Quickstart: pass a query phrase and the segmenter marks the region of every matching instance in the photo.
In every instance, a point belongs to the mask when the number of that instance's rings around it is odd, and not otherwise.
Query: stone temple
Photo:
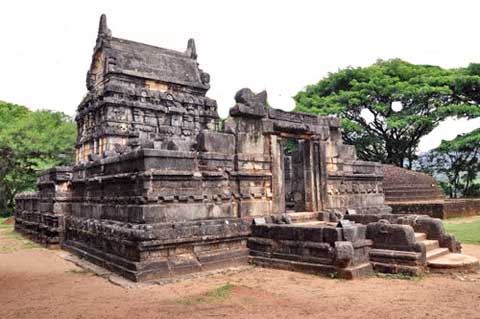
[[[224,122],[219,118],[216,101],[207,97],[210,75],[199,68],[194,40],[189,40],[185,51],[180,52],[113,37],[107,26],[106,17],[102,15],[87,82],[88,93],[79,105],[76,118],[78,130],[75,163],[70,167],[56,167],[39,173],[37,192],[18,194],[15,229],[46,246],[60,245],[64,249],[132,280],[143,281],[241,264],[249,262],[262,266],[316,273],[334,273],[341,277],[352,278],[373,271],[418,273],[435,268],[445,268],[444,258],[460,260],[463,268],[475,269],[479,261],[464,262],[467,257],[459,254],[461,244],[443,230],[442,221],[423,215],[391,214],[391,208],[384,203],[383,172],[381,164],[357,160],[354,147],[342,143],[339,119],[279,110],[268,106],[266,92],[255,94],[249,89],[238,90],[229,116]]]

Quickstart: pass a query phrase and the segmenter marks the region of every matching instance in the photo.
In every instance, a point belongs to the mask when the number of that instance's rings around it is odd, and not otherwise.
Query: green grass
[[[327,274],[329,278],[333,279],[337,279],[339,278],[339,274],[336,272],[330,272]]]
[[[385,273],[375,272],[375,276],[380,278],[389,279],[409,280],[410,281],[419,281],[423,279],[425,275],[421,275],[413,276],[411,274],[403,273],[399,273],[393,274]]]
[[[221,302],[228,298],[231,294],[234,285],[230,284],[231,283],[227,283],[214,289],[210,290],[199,296],[195,297],[189,297],[178,300],[177,303],[185,305],[190,305],[202,303],[216,303]]]
[[[13,245],[6,243],[8,245],[0,244],[0,253],[10,253],[15,251],[19,249],[26,249],[41,248],[41,246],[24,237],[20,234],[15,231],[13,225],[0,225],[0,238],[2,237],[8,239],[17,241],[19,245],[13,244]]]
[[[447,232],[454,235],[456,239],[463,243],[474,244],[480,244],[480,219],[475,219],[470,221],[468,220],[459,223],[460,219],[452,219],[451,221],[447,220],[443,223]],[[455,223],[450,222],[455,220]]]

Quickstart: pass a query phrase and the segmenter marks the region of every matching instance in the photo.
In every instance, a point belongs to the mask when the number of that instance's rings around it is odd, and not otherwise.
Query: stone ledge
[[[250,263],[257,266],[285,270],[290,271],[294,271],[317,275],[325,275],[337,278],[349,279],[353,279],[370,275],[372,272],[372,265],[369,263],[365,263],[355,266],[347,268],[339,268],[332,265],[328,265],[311,263],[280,259],[272,258],[267,258],[258,256],[250,257]]]

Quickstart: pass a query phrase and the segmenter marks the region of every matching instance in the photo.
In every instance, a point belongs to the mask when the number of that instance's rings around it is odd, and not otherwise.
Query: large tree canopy
[[[76,127],[71,118],[61,112],[43,111],[30,111],[26,107],[8,103],[0,102],[0,214],[11,213],[14,206],[14,197],[17,192],[35,189],[36,171],[48,168],[52,166],[68,164],[73,158],[76,135]]]
[[[480,128],[469,133],[460,135],[451,141],[442,141],[439,147],[423,155],[420,161],[421,169],[435,176],[446,177],[448,183],[443,183],[444,188],[451,197],[455,198],[461,195],[467,197],[480,196],[480,184],[477,179],[480,171]]]
[[[402,167],[407,164],[411,165],[421,138],[429,133],[444,119],[451,116],[471,118],[480,116],[480,64],[472,64],[465,68],[453,69],[443,69],[436,66],[416,65],[397,59],[385,61],[380,60],[368,67],[348,68],[330,74],[316,84],[309,86],[294,97],[296,102],[296,111],[312,112],[321,115],[338,115],[342,120],[344,140],[349,144],[355,145],[360,158],[392,164]],[[392,102],[401,102],[401,110],[392,109]]]

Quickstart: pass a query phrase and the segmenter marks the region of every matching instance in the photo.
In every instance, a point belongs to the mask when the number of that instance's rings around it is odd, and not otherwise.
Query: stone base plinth
[[[347,228],[341,228],[323,225],[267,224],[265,225],[252,225],[252,235],[248,240],[248,247],[250,248],[251,262],[256,265],[273,268],[317,274],[324,274],[336,277],[351,279],[370,273],[372,268],[369,262],[368,255],[372,241],[365,239],[366,225],[352,225]]]
[[[247,264],[248,250],[246,245],[249,228],[241,219],[225,219],[183,222],[164,224],[134,225],[109,221],[87,220],[75,218],[69,218],[66,222],[66,239],[61,247],[76,255],[133,281],[147,281],[162,278],[167,278],[191,273],[220,268]]]

